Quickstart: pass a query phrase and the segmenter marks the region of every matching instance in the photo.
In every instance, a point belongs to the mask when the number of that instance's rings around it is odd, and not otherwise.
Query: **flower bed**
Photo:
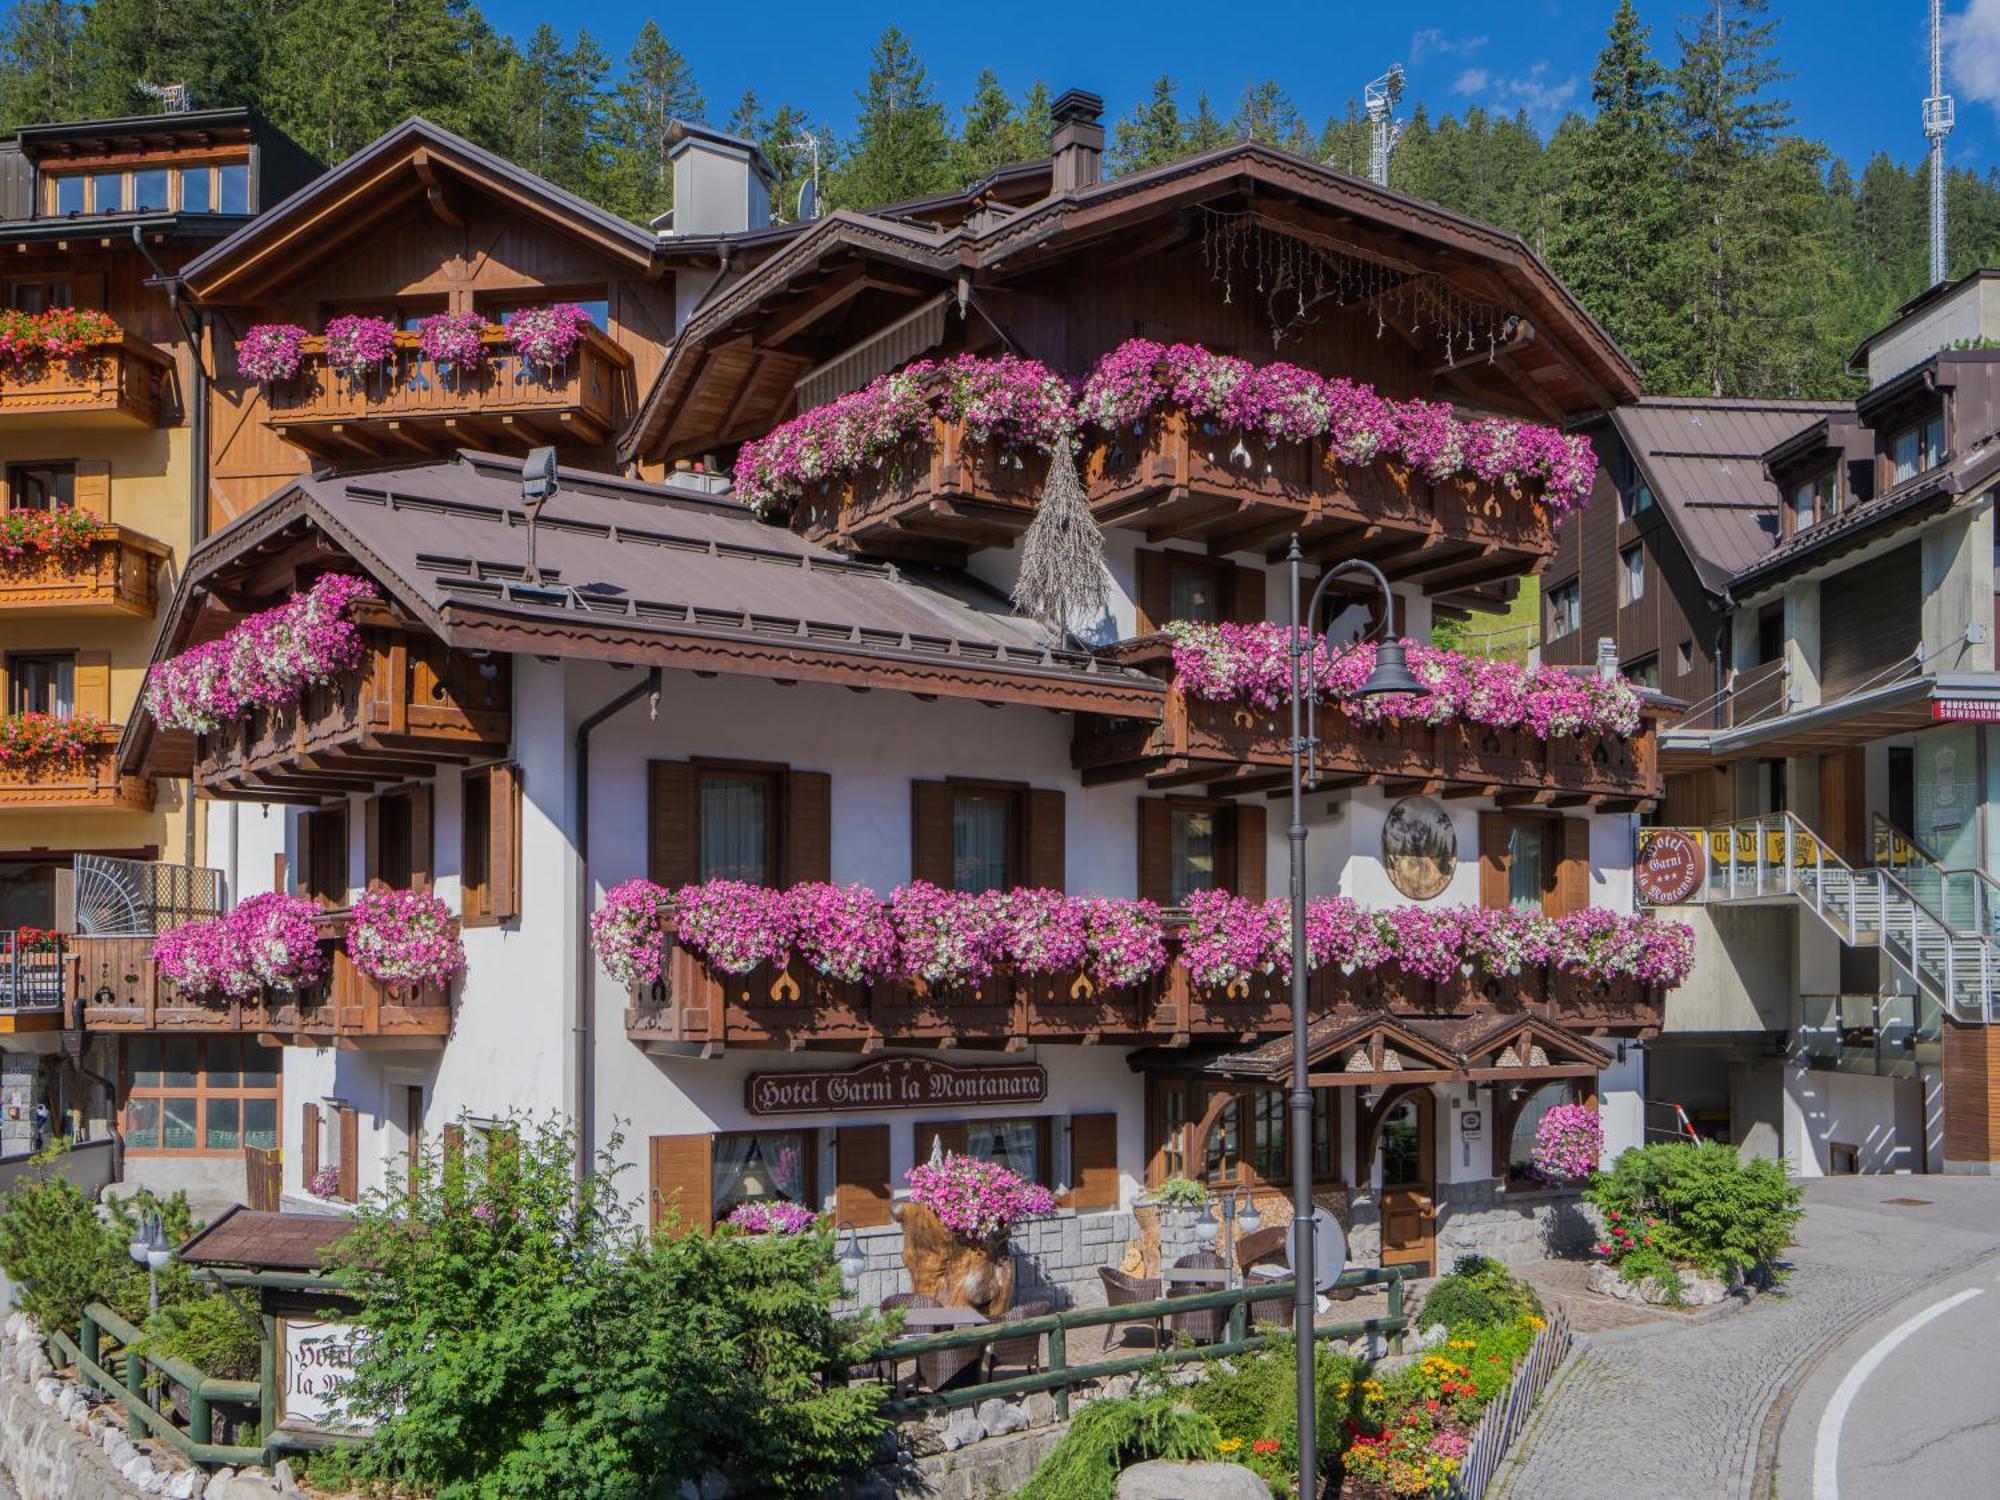
[[[48,510],[20,509],[0,510],[0,563],[13,563],[33,553],[46,553],[65,559],[77,557],[96,540],[104,523],[91,513],[72,506],[63,506]]]
[[[466,958],[457,920],[443,900],[425,891],[366,891],[354,899],[345,941],[347,953],[360,973],[387,985],[412,988],[447,985],[465,967]]]
[[[8,309],[0,311],[0,370],[9,372],[32,367],[54,358],[73,359],[91,348],[116,342],[123,337],[123,329],[106,313],[90,308],[51,308],[35,314]]]
[[[22,767],[56,761],[75,763],[107,737],[108,727],[89,716],[61,717],[35,712],[0,717],[0,767]]]
[[[222,918],[195,920],[172,928],[155,939],[152,955],[161,972],[191,997],[244,1000],[269,991],[292,992],[318,981],[326,972],[325,956],[319,947],[314,919],[318,909],[310,899],[278,893],[250,896]]]
[[[1371,643],[1313,653],[1313,688],[1323,702],[1337,703],[1353,721],[1365,724],[1415,722],[1434,726],[1457,722],[1504,730],[1524,730],[1543,740],[1563,735],[1633,735],[1640,727],[1641,698],[1630,682],[1464,655],[1407,640],[1403,644],[1411,671],[1432,690],[1426,695],[1359,696],[1375,664],[1376,647]],[[1289,701],[1291,688],[1291,628],[1268,622],[1204,624],[1177,621],[1169,624],[1177,687],[1191,698],[1219,702],[1245,702],[1269,710]]]
[[[930,1211],[945,1228],[968,1243],[992,1246],[1001,1242],[1016,1223],[1056,1211],[1055,1195],[1007,1168],[978,1158],[948,1152],[938,1164],[920,1163],[908,1171],[909,1202]]]
[[[147,707],[161,728],[211,732],[256,707],[278,707],[297,702],[309,688],[359,663],[362,653],[361,634],[345,614],[353,603],[378,596],[370,581],[345,574],[328,574],[317,580],[307,592],[240,622],[219,638],[154,665],[145,690]]]
[[[1778,1162],[1742,1159],[1734,1146],[1711,1141],[1702,1143],[1660,1142],[1623,1152],[1609,1169],[1592,1176],[1583,1196],[1601,1212],[1605,1231],[1594,1249],[1626,1284],[1655,1288],[1660,1300],[1677,1305],[1685,1299],[1688,1275],[1714,1282],[1716,1298],[1732,1279],[1759,1272],[1773,1272],[1802,1218],[1802,1191],[1790,1182]]]

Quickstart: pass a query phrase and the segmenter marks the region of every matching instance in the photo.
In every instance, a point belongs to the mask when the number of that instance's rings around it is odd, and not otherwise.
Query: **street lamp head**
[[[1392,694],[1428,694],[1429,688],[1414,675],[1407,666],[1403,644],[1400,639],[1386,639],[1377,646],[1375,661],[1369,676],[1358,691],[1358,696],[1374,696]]]

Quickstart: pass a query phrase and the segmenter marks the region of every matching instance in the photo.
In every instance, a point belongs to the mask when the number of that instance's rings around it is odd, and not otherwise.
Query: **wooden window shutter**
[[[1171,842],[1172,813],[1168,800],[1158,797],[1141,797],[1139,803],[1138,896],[1161,905],[1170,904],[1172,897]]]
[[[314,815],[303,811],[293,821],[295,836],[295,862],[292,870],[296,878],[297,893],[301,895],[315,895],[311,888],[313,867],[311,847]]]
[[[386,888],[381,873],[380,855],[382,811],[383,798],[378,795],[368,797],[363,804],[364,834],[364,886],[371,891]]]
[[[74,468],[74,503],[76,508],[108,522],[112,517],[111,469],[109,461],[89,459],[76,461]]]
[[[911,875],[913,880],[926,881],[943,889],[953,889],[954,883],[952,798],[949,782],[917,780],[912,782],[911,841]]]
[[[1113,1113],[1073,1115],[1070,1121],[1070,1206],[1080,1211],[1117,1208],[1119,1196],[1117,1161],[1117,1115]]]
[[[1141,549],[1137,554],[1136,634],[1144,636],[1159,631],[1168,623],[1170,608],[1170,577],[1168,559],[1162,552]]]
[[[76,715],[108,723],[111,718],[111,661],[109,652],[101,650],[81,650],[75,653],[73,669],[73,702]]]
[[[1509,819],[1501,813],[1483,812],[1479,814],[1479,904],[1491,908],[1504,908],[1510,904],[1507,861]]]
[[[1262,568],[1238,565],[1232,570],[1230,585],[1230,619],[1238,623],[1264,623],[1266,616],[1266,576]]]
[[[434,846],[432,789],[427,784],[410,789],[407,793],[410,809],[410,859],[413,890],[429,890],[434,882],[433,851]]]
[[[1235,805],[1233,815],[1233,847],[1235,871],[1234,894],[1245,900],[1262,902],[1267,897],[1267,810],[1263,805],[1240,803]]]
[[[1064,793],[1058,790],[1034,789],[1026,794],[1027,820],[1026,885],[1060,892],[1066,889],[1066,813]]]
[[[692,765],[684,761],[654,760],[648,764],[648,879],[671,890],[695,881],[697,872],[694,824],[694,782]]]
[[[964,1154],[967,1142],[966,1126],[963,1121],[920,1121],[913,1126],[913,1161],[919,1164],[928,1163],[931,1157],[934,1142],[941,1142],[945,1154]]]
[[[827,772],[787,772],[784,833],[785,855],[782,878],[787,885],[807,881],[824,882],[831,881],[831,778]]]
[[[441,1132],[442,1169],[447,1173],[454,1173],[462,1167],[465,1156],[465,1132],[463,1124],[451,1123],[444,1126]]]
[[[1550,914],[1560,916],[1585,909],[1590,903],[1591,880],[1589,842],[1590,827],[1589,818],[1562,818],[1559,825],[1559,836]]]
[[[519,767],[509,762],[492,766],[489,808],[491,821],[487,915],[497,921],[512,920],[520,915],[521,859],[521,780]]]
[[[650,1226],[658,1230],[678,1211],[678,1227],[684,1232],[712,1226],[712,1187],[711,1182],[712,1138],[708,1135],[653,1136],[649,1142]]]
[[[835,1138],[836,1165],[835,1222],[850,1221],[857,1227],[887,1226],[891,1221],[890,1127],[883,1124],[838,1127]]]
[[[356,1202],[358,1196],[359,1112],[351,1107],[342,1107],[339,1111],[340,1148],[339,1175],[339,1195],[345,1202]]]
[[[304,1103],[301,1112],[301,1140],[300,1144],[301,1184],[306,1186],[320,1170],[321,1148],[321,1119],[318,1104]]]

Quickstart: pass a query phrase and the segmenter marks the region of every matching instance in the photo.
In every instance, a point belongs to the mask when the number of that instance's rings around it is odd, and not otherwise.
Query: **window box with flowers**
[[[37,313],[0,309],[0,415],[45,416],[52,411],[104,413],[150,426],[157,424],[160,409],[159,386],[171,363],[152,346],[126,333],[107,313],[89,308],[53,308]]]

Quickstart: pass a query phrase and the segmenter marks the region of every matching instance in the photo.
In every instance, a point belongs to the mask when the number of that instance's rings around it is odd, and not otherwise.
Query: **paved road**
[[[1597,1500],[1610,1491],[1631,1500],[1762,1500],[1775,1476],[1788,1500],[1798,1473],[1789,1443],[1781,1455],[1778,1437],[1784,1418],[1829,1354],[1870,1318],[1904,1299],[1959,1283],[1950,1279],[2000,1252],[2000,1182],[1958,1177],[1872,1177],[1825,1180],[1808,1185],[1807,1212],[1787,1289],[1708,1323],[1641,1326],[1595,1335],[1552,1386],[1491,1493],[1495,1500]],[[1892,1486],[1884,1495],[1993,1495],[1993,1485],[1961,1492]]]

